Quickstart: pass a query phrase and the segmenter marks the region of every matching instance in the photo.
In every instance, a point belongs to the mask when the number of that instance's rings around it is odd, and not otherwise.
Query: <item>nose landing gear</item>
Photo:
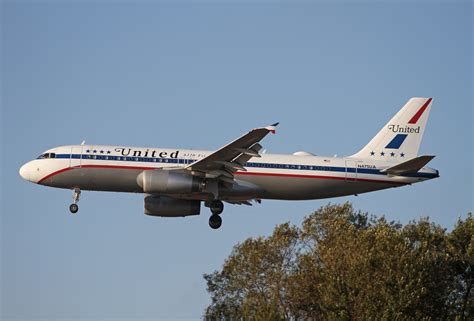
[[[73,205],[72,203],[69,207],[70,212],[73,214],[77,213],[79,208],[78,209],[78,205],[73,203]]]
[[[79,208],[77,204],[80,198],[80,196],[81,192],[79,188],[75,188],[73,191],[73,201],[74,203],[69,206],[69,209],[72,214],[74,214],[78,212]]]
[[[210,211],[211,209],[212,214],[209,219],[209,226],[213,229],[218,229],[222,224],[222,218],[218,215],[223,212],[224,206],[223,202],[219,200],[213,200],[209,205]]]

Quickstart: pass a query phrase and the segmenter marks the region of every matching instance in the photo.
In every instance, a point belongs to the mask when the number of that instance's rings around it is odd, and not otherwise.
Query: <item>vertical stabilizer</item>
[[[350,157],[401,162],[413,158],[417,156],[419,148],[431,108],[432,102],[432,98],[411,98],[403,107],[378,133],[364,148]]]

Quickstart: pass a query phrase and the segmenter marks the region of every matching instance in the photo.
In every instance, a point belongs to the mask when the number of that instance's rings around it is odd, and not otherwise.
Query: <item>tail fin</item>
[[[432,103],[432,98],[411,98],[403,107],[378,133],[362,150],[351,156],[355,158],[363,158],[381,160],[394,161],[398,162],[413,158],[417,156],[420,144],[428,118]]]

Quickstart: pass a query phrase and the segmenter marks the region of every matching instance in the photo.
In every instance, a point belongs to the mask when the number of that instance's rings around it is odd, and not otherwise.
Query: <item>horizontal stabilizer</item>
[[[386,173],[390,175],[400,176],[410,174],[416,173],[436,156],[420,156],[415,158],[414,158],[407,161],[388,168],[380,171],[382,173]]]

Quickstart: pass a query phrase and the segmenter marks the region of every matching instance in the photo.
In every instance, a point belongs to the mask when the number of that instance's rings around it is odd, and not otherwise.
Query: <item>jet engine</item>
[[[148,170],[138,174],[137,181],[138,185],[142,188],[144,193],[180,193],[199,192],[201,189],[202,178],[193,176],[181,171],[159,170]]]
[[[195,215],[200,215],[200,200],[188,200],[176,199],[168,197],[162,196],[147,195],[144,199],[144,213],[151,216],[170,217],[181,217]]]

